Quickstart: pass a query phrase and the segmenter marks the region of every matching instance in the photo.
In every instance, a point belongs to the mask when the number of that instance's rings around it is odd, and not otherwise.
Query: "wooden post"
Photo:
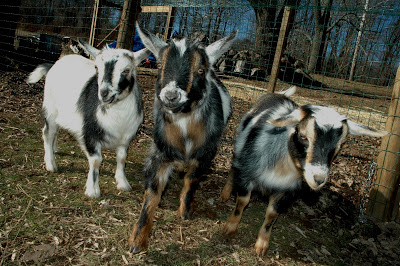
[[[278,77],[280,63],[283,51],[285,49],[286,45],[289,26],[290,21],[292,21],[292,18],[294,13],[292,8],[287,6],[286,5],[282,20],[280,31],[275,54],[273,64],[269,81],[268,86],[268,91],[273,92],[275,91],[275,88]]]
[[[171,36],[172,30],[174,28],[172,28],[174,20],[175,14],[175,9],[174,7],[170,7],[167,18],[166,25],[165,33],[164,37],[164,41],[167,42],[169,36]]]
[[[141,11],[141,0],[124,0],[123,10],[121,15],[120,26],[118,34],[117,43],[117,48],[121,48],[131,50],[133,46],[135,30],[135,23]]]
[[[372,187],[370,194],[367,212],[372,218],[382,221],[390,221],[394,212],[394,208],[398,206],[399,200],[397,196],[399,183],[400,167],[400,158],[399,154],[400,150],[400,72],[400,65],[397,70],[397,71],[392,94],[392,98],[388,113],[388,118],[386,124],[385,130],[392,133],[382,138],[381,151],[377,157],[378,170],[376,175],[376,179]]]
[[[93,46],[94,46],[95,33],[97,24],[98,12],[100,4],[100,0],[95,0],[93,12],[92,19],[90,34],[89,39],[89,44]]]

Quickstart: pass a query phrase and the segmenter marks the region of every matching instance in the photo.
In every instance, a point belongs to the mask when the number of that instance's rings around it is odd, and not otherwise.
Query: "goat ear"
[[[150,50],[146,48],[145,48],[143,49],[142,49],[138,51],[134,52],[135,64],[135,66],[137,66],[147,57],[151,54]]]
[[[159,53],[161,49],[167,46],[167,43],[166,43],[153,34],[148,31],[144,29],[140,29],[139,25],[136,21],[136,27],[140,37],[145,47],[149,49],[154,55],[158,60],[159,56]]]
[[[277,127],[285,127],[294,126],[296,125],[305,117],[306,113],[305,111],[300,108],[298,108],[296,109],[286,116],[275,120],[268,120],[267,122]]]
[[[388,132],[383,130],[376,130],[367,126],[359,124],[350,120],[347,120],[347,124],[349,128],[349,134],[354,135],[361,135],[375,137],[382,137],[388,134]]]
[[[98,49],[97,49],[89,44],[78,38],[78,42],[80,47],[87,53],[94,58],[99,54],[100,50]]]
[[[206,52],[209,58],[210,62],[211,66],[212,65],[217,62],[217,61],[221,56],[223,54],[228,51],[228,50],[232,44],[239,30],[235,30],[229,35],[211,44],[206,47]]]

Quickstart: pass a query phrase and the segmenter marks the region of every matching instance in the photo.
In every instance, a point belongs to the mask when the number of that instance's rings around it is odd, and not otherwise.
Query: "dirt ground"
[[[224,237],[219,231],[234,207],[234,198],[224,203],[218,197],[228,175],[236,129],[242,116],[252,104],[243,97],[233,97],[234,107],[233,113],[212,168],[196,194],[196,210],[192,220],[182,221],[176,218],[182,180],[177,177],[171,180],[157,212],[148,250],[135,255],[128,253],[127,239],[140,211],[143,194],[143,162],[151,143],[151,133],[153,122],[151,111],[155,77],[152,71],[140,70],[139,77],[145,109],[145,120],[138,135],[131,144],[126,169],[128,178],[134,190],[130,192],[118,192],[114,183],[115,155],[107,150],[104,154],[100,182],[102,194],[101,199],[89,199],[83,195],[88,162],[71,135],[61,132],[59,139],[60,152],[56,157],[59,168],[59,173],[47,173],[44,167],[41,134],[42,121],[40,116],[41,102],[43,94],[43,82],[33,85],[25,85],[26,74],[21,72],[0,72],[0,265],[26,264],[51,265],[140,265],[340,265],[400,265],[400,226],[395,223],[359,222],[360,205],[372,161],[376,159],[380,140],[364,137],[350,137],[344,145],[339,158],[335,161],[331,174],[331,182],[319,193],[312,193],[307,189],[303,191],[302,200],[297,201],[286,213],[281,214],[273,229],[270,249],[265,257],[257,256],[253,249],[259,228],[263,221],[267,204],[266,199],[260,195],[254,195],[245,212],[237,234],[231,238]],[[301,94],[312,101],[321,100],[321,93],[301,90]]]

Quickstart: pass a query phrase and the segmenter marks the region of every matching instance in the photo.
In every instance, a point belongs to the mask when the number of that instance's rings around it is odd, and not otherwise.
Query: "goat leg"
[[[271,195],[269,199],[269,203],[266,212],[266,216],[263,224],[260,229],[256,243],[254,247],[257,254],[260,255],[264,256],[267,252],[269,248],[269,242],[273,224],[275,223],[279,214],[277,211],[277,204],[284,194],[282,193],[276,193]]]
[[[251,195],[251,191],[248,191],[243,197],[238,194],[236,202],[235,208],[228,220],[223,227],[222,232],[226,235],[230,235],[234,234],[237,230],[238,225],[242,217],[243,211],[244,209],[248,204],[250,200]]]

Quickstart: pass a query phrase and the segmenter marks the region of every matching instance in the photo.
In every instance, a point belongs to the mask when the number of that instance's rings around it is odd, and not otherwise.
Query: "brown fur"
[[[237,197],[235,208],[222,230],[224,234],[228,235],[232,235],[233,234],[237,231],[237,227],[242,217],[243,211],[249,202],[250,200],[251,194],[250,192],[247,196],[241,197]]]

